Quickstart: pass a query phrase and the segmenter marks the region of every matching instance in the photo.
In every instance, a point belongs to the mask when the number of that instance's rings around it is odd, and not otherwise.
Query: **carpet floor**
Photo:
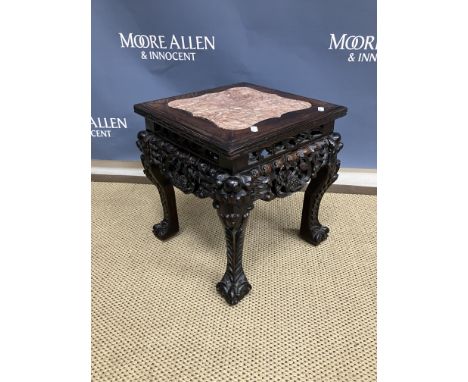
[[[330,227],[330,237],[316,248],[298,238],[303,192],[269,202],[257,201],[248,221],[244,250],[244,270],[252,286],[251,292],[236,306],[229,306],[215,290],[215,285],[222,277],[225,267],[225,245],[222,227],[209,199],[201,199],[176,191],[180,225],[180,234],[165,242],[158,241],[151,232],[152,225],[161,219],[162,212],[156,187],[150,185],[115,183],[92,183],[92,381],[376,381],[376,196],[325,193],[320,214],[322,223]]]

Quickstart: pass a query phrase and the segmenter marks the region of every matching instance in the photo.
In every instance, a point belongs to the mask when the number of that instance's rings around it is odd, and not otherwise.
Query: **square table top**
[[[135,112],[156,123],[169,128],[178,134],[204,145],[214,148],[228,156],[232,156],[253,148],[270,140],[276,140],[314,128],[319,129],[325,125],[345,115],[347,111],[346,107],[333,104],[248,83],[234,84],[142,103],[134,105]]]

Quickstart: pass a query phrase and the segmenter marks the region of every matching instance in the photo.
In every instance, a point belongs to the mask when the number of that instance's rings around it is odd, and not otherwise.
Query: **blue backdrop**
[[[135,145],[137,131],[144,129],[144,119],[133,113],[133,104],[231,83],[245,81],[347,106],[349,110],[347,116],[336,121],[336,130],[343,135],[344,148],[340,155],[343,167],[376,168],[376,0],[254,0],[250,1],[218,0],[137,0],[92,0],[92,114],[91,118],[92,158],[111,160],[139,160],[139,153]]]

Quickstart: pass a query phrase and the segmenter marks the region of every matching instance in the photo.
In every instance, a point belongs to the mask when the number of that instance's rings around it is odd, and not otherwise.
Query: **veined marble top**
[[[233,130],[240,130],[249,128],[257,123],[270,118],[277,118],[288,112],[310,108],[312,104],[308,102],[282,97],[278,95],[264,92],[248,87],[239,86],[231,88],[218,92],[210,93],[195,97],[174,100],[168,103],[168,106],[184,110],[190,112],[193,116],[204,118],[212,122],[222,129]]]

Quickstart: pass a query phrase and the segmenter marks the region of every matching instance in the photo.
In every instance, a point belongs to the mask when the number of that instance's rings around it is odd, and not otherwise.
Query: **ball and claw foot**
[[[329,231],[329,228],[325,226],[319,225],[318,226],[314,226],[310,228],[311,229],[306,232],[301,232],[301,237],[306,241],[310,243],[315,246],[327,239]]]
[[[233,283],[227,278],[223,277],[222,281],[218,282],[216,286],[217,291],[222,295],[229,305],[236,305],[243,297],[249,293],[251,289],[251,285],[249,283],[245,277],[245,279],[235,283]]]
[[[175,235],[178,231],[178,228],[173,228],[166,219],[164,219],[159,223],[155,224],[153,227],[153,232],[156,237],[157,238],[161,240],[165,240],[170,238]]]

